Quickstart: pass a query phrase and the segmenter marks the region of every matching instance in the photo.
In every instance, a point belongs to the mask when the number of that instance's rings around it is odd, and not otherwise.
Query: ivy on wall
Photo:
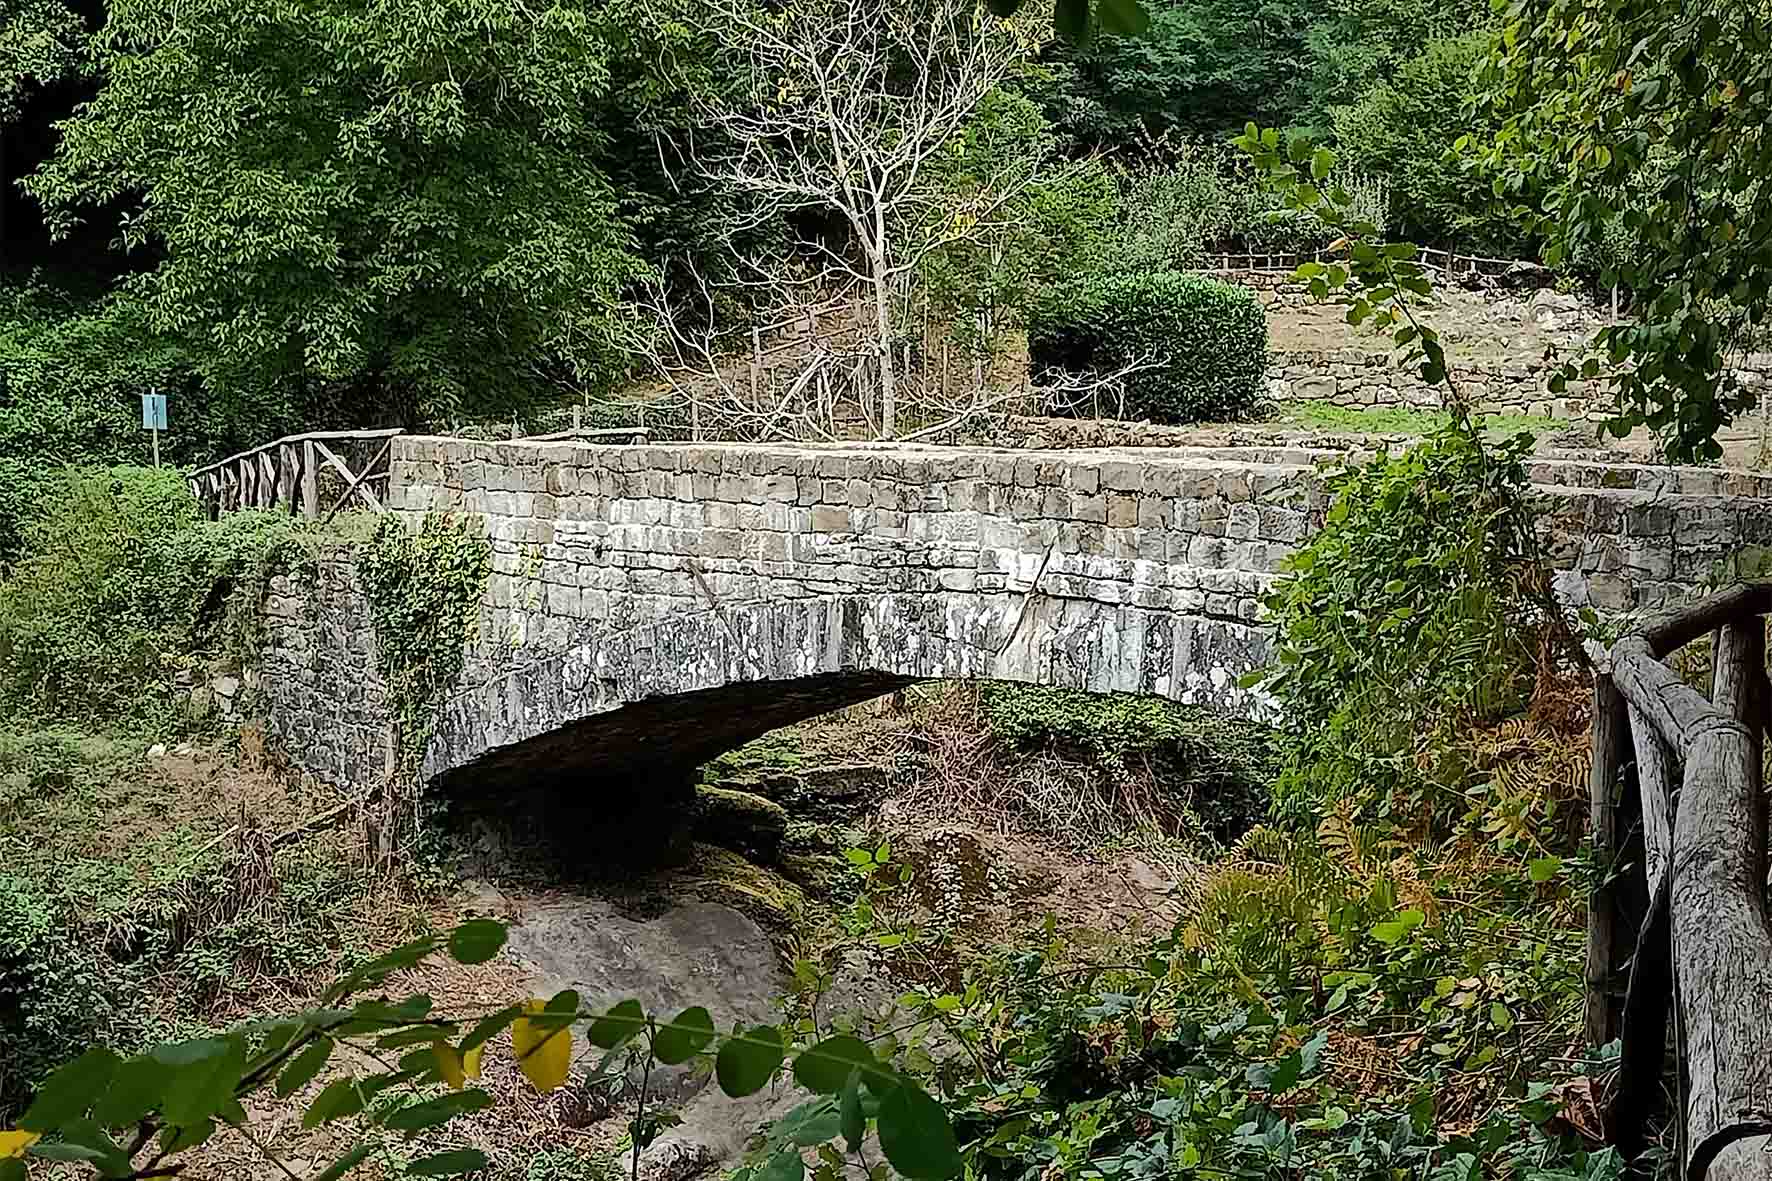
[[[466,647],[477,632],[479,607],[491,568],[491,550],[478,517],[429,514],[416,533],[409,533],[397,517],[384,517],[357,561],[361,582],[370,604],[377,644],[378,662],[398,729],[399,775],[408,780],[415,776],[435,725],[437,709],[462,672]]]

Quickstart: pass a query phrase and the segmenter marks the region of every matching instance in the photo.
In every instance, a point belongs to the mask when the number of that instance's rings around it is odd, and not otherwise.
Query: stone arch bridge
[[[428,512],[470,513],[483,522],[495,555],[475,640],[422,759],[425,780],[491,794],[555,781],[645,791],[764,731],[929,678],[992,678],[1159,696],[1261,718],[1269,705],[1237,683],[1268,655],[1258,607],[1284,559],[1309,532],[1325,501],[1319,451],[1191,448],[1027,451],[883,444],[825,445],[491,443],[411,436],[394,439],[387,507],[414,525]],[[1619,612],[1690,593],[1728,552],[1772,537],[1772,479],[1721,471],[1540,462],[1531,471],[1546,506],[1544,529],[1564,597]],[[336,785],[367,786],[389,773],[393,752],[387,697],[375,665],[373,624],[348,552],[272,583],[261,674],[269,724],[293,763]]]

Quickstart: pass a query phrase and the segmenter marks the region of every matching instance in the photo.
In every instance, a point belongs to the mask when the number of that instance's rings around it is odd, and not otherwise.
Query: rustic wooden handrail
[[[1206,255],[1207,266],[1197,269],[1214,274],[1255,273],[1259,274],[1292,273],[1303,261],[1332,262],[1338,256],[1321,250],[1313,252],[1280,252],[1215,253]],[[1505,270],[1520,267],[1543,271],[1543,264],[1528,260],[1470,256],[1432,248],[1421,248],[1416,259],[1423,267],[1449,275],[1482,275],[1490,268],[1489,277],[1497,277],[1495,269]]]
[[[191,492],[212,516],[227,511],[250,508],[267,509],[280,507],[309,519],[320,519],[323,510],[320,482],[322,468],[333,471],[343,481],[343,490],[325,511],[324,520],[329,521],[354,498],[378,512],[386,509],[370,485],[388,480],[390,473],[388,462],[394,438],[403,432],[398,428],[381,429],[309,432],[280,438],[193,470],[186,478]],[[357,471],[328,445],[378,442],[382,444]]]
[[[1762,755],[1772,691],[1766,671],[1765,615],[1772,610],[1772,582],[1742,584],[1654,618],[1611,646],[1595,681],[1593,800],[1595,855],[1618,862],[1625,852],[1623,819],[1638,819],[1643,847],[1637,869],[1595,892],[1589,929],[1588,1028],[1598,1040],[1620,1037],[1622,1054],[1610,1121],[1621,1149],[1630,1157],[1642,1149],[1645,1123],[1658,1098],[1669,1015],[1675,1018],[1686,1086],[1678,1118],[1680,1159],[1686,1181],[1772,1181],[1772,925],[1767,896],[1767,822]],[[1708,699],[1663,663],[1662,657],[1708,632],[1714,635],[1712,692]],[[1646,914],[1633,924],[1627,896],[1633,889],[1648,899]],[[1628,960],[1629,975],[1622,1008],[1615,1005],[1615,978]]]

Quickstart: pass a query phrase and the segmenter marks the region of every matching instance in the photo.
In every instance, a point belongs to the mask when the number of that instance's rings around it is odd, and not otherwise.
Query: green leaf
[[[1122,36],[1136,37],[1144,34],[1149,28],[1149,16],[1139,0],[1099,0],[1097,12],[1101,26],[1105,31]]]
[[[332,1120],[360,1112],[363,1108],[364,1096],[357,1080],[348,1077],[335,1080],[327,1085],[309,1106],[302,1119],[303,1129],[312,1129]]]
[[[906,1081],[883,1097],[878,1118],[879,1141],[885,1156],[894,1169],[911,1181],[946,1181],[962,1172],[963,1164],[958,1150],[954,1131],[944,1107],[919,1088]]]
[[[215,1125],[215,1120],[207,1118],[185,1127],[169,1126],[162,1131],[159,1140],[162,1151],[170,1155],[179,1153],[202,1144],[212,1135]]]
[[[276,1095],[280,1098],[286,1098],[303,1087],[315,1077],[330,1056],[334,1044],[331,1038],[319,1037],[292,1059],[278,1076],[274,1089]]]
[[[1535,883],[1544,883],[1556,876],[1562,867],[1562,859],[1554,856],[1548,856],[1530,861],[1528,869],[1530,880]]]
[[[513,1005],[487,1016],[476,1024],[459,1046],[460,1051],[464,1053],[482,1045],[511,1025],[522,1012],[522,1005]]]
[[[796,1059],[793,1070],[795,1080],[808,1090],[820,1095],[835,1095],[840,1092],[852,1071],[859,1069],[868,1085],[877,1092],[897,1083],[897,1077],[880,1063],[870,1047],[855,1036],[839,1035],[827,1039],[802,1052]]]
[[[374,1149],[374,1145],[365,1143],[356,1146],[335,1161],[323,1171],[312,1179],[312,1181],[337,1181],[367,1159]]]
[[[840,1100],[841,1131],[849,1152],[857,1151],[865,1138],[866,1123],[861,1102],[861,1072],[857,1069],[852,1071],[843,1088]]]
[[[449,937],[449,952],[457,962],[464,964],[480,964],[492,959],[504,946],[507,936],[507,925],[490,919],[473,919],[460,924]]]
[[[1077,46],[1085,46],[1089,42],[1090,22],[1089,0],[1056,0],[1054,12],[1054,27],[1059,37]]]
[[[83,1159],[92,1162],[101,1174],[107,1177],[122,1177],[132,1173],[129,1157],[93,1119],[77,1119],[64,1124],[60,1131],[62,1144],[42,1146],[48,1149],[60,1148],[72,1152],[78,1150],[84,1154],[77,1158],[70,1156],[61,1159]]]
[[[774,1026],[756,1026],[727,1040],[717,1054],[715,1066],[716,1079],[723,1093],[732,1097],[741,1097],[755,1093],[768,1083],[780,1067],[785,1057],[785,1046],[781,1031]]]
[[[79,1056],[54,1071],[38,1090],[32,1103],[16,1125],[22,1130],[42,1133],[55,1130],[68,1121],[86,1115],[95,1097],[104,1091],[119,1063],[117,1055],[105,1046],[92,1046]]]
[[[25,1164],[21,1159],[14,1157],[0,1158],[0,1181],[29,1181]]]
[[[161,1109],[168,1122],[178,1126],[188,1126],[215,1115],[226,1101],[230,1099],[241,1078],[246,1059],[245,1038],[233,1036],[220,1041],[223,1049],[174,1072],[166,1087]]]
[[[802,1181],[805,1171],[804,1162],[798,1151],[791,1149],[785,1149],[773,1155],[755,1175],[755,1181]]]
[[[442,1125],[460,1114],[482,1110],[492,1105],[492,1098],[483,1090],[472,1088],[462,1091],[445,1094],[394,1110],[381,1122],[390,1129],[411,1132]]]
[[[773,1146],[788,1145],[808,1147],[826,1143],[841,1133],[841,1118],[836,1107],[829,1098],[820,1097],[804,1102],[776,1121],[769,1131],[769,1141]]]
[[[150,1055],[142,1055],[123,1061],[114,1071],[108,1088],[93,1110],[94,1118],[105,1126],[116,1127],[134,1124],[158,1106],[170,1077],[170,1069]]]
[[[678,1065],[689,1060],[708,1046],[714,1038],[716,1028],[706,1007],[694,1006],[680,1013],[671,1023],[660,1028],[653,1040],[653,1055],[664,1065]]]
[[[644,1011],[639,1000],[630,998],[619,1003],[591,1023],[585,1036],[591,1044],[603,1049],[613,1049],[634,1037],[644,1029],[646,1023]]]
[[[1504,1004],[1498,1001],[1492,1003],[1489,1010],[1490,1022],[1503,1032],[1510,1031],[1514,1023],[1512,1016]]]
[[[413,1176],[451,1176],[488,1167],[488,1159],[481,1150],[472,1148],[459,1148],[441,1152],[416,1160],[405,1169],[406,1174]]]
[[[1422,911],[1414,909],[1407,909],[1402,911],[1393,919],[1380,922],[1372,927],[1371,932],[1373,937],[1386,944],[1395,944],[1407,936],[1409,932],[1420,926],[1426,920]]]

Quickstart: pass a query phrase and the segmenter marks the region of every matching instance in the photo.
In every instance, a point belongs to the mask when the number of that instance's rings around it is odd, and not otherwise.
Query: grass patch
[[[1320,401],[1289,401],[1280,403],[1276,421],[1292,426],[1349,433],[1428,435],[1449,425],[1452,417],[1443,411],[1396,407],[1351,408]],[[1481,421],[1490,436],[1509,436],[1522,432],[1560,431],[1570,424],[1553,418],[1527,415],[1483,415]]]

